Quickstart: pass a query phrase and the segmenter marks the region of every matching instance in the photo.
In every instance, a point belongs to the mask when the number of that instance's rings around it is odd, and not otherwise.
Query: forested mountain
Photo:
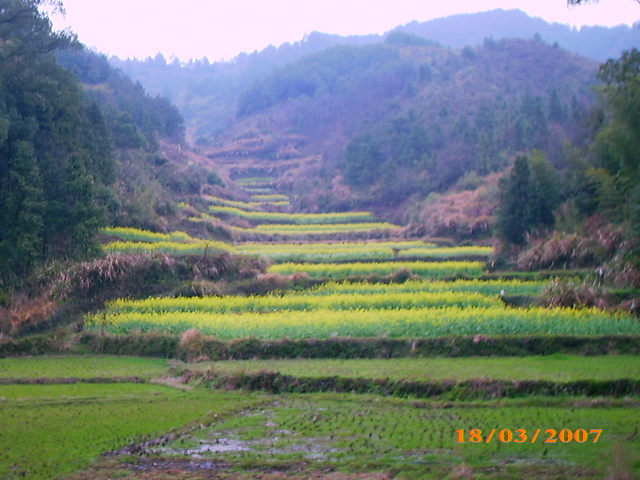
[[[354,45],[364,45],[379,42],[381,38],[377,35],[344,37],[316,32],[312,32],[301,41],[293,44],[286,43],[278,47],[270,46],[259,52],[248,53],[243,52],[231,61],[210,63],[207,59],[191,60],[187,63],[181,63],[178,58],[168,62],[161,53],[145,60],[111,58],[110,62],[132,78],[140,82],[148,92],[168,98],[179,107],[180,112],[184,115],[192,139],[219,134],[231,125],[235,119],[236,104],[239,93],[253,83],[270,74],[274,68],[293,62],[306,55],[313,54],[334,46],[343,44]]]
[[[167,219],[180,219],[175,204],[187,195],[199,195],[206,185],[222,184],[219,175],[228,181],[253,175],[272,175],[279,190],[291,195],[292,208],[302,211],[347,210],[366,207],[393,221],[427,223],[423,214],[434,206],[433,197],[452,188],[464,191],[484,183],[496,186],[496,175],[510,168],[517,159],[513,182],[528,174],[528,188],[542,191],[562,180],[563,190],[557,195],[530,194],[538,211],[521,231],[554,224],[553,210],[562,203],[574,198],[575,218],[591,214],[607,202],[601,199],[631,192],[618,177],[632,168],[620,159],[620,145],[635,148],[622,131],[626,128],[609,120],[621,116],[615,103],[607,111],[598,104],[595,85],[621,81],[598,72],[598,63],[544,41],[542,36],[526,39],[485,38],[480,45],[454,49],[398,28],[381,41],[374,37],[342,37],[313,34],[300,43],[240,56],[233,61],[210,64],[205,61],[167,64],[161,56],[149,61],[114,62],[142,74],[136,83],[103,56],[81,48],[70,34],[54,34],[46,16],[40,12],[42,0],[13,0],[3,12],[0,75],[0,213],[0,259],[3,282],[16,278],[46,260],[90,255],[95,249],[95,233],[102,224],[133,226],[157,230],[168,229]],[[152,74],[155,80],[150,89],[171,91],[182,112],[162,96],[147,96],[143,83]],[[498,224],[503,240],[522,243],[522,236],[512,237]],[[494,223],[484,220],[481,235],[491,235]],[[609,210],[626,219],[632,210],[615,207]],[[195,140],[201,156],[189,151],[188,141]],[[502,185],[503,203],[508,200],[509,186]]]
[[[259,52],[241,53],[231,61],[209,63],[208,59],[194,60],[184,63],[175,58],[169,61],[160,54],[154,58],[126,60],[111,58],[111,62],[143,85],[148,92],[165,96],[177,105],[185,119],[190,138],[195,139],[221,133],[234,122],[236,102],[241,91],[251,84],[270,74],[274,69],[293,62],[304,56],[320,52],[337,45],[358,46],[383,43],[390,34],[401,32],[408,33],[450,48],[475,47],[483,44],[485,39],[499,40],[504,38],[537,39],[599,62],[618,57],[623,50],[640,46],[640,29],[623,26],[613,28],[587,27],[577,30],[566,25],[550,24],[538,18],[532,18],[518,10],[495,10],[488,12],[453,16],[424,22],[414,22],[398,27],[384,35],[351,36],[345,37],[314,32],[294,44],[286,43],[277,47],[272,45]]]
[[[226,159],[240,156],[253,157],[275,170],[282,164],[280,188],[298,195],[298,208],[316,210],[339,208],[397,206],[413,195],[424,197],[435,191],[444,191],[469,171],[482,175],[501,170],[510,165],[512,156],[520,152],[543,151],[553,164],[560,166],[566,162],[563,146],[566,142],[580,143],[585,132],[585,113],[593,103],[597,63],[537,40],[487,40],[482,46],[453,50],[401,32],[388,36],[385,43],[365,46],[336,46],[277,69],[270,75],[242,90],[238,97],[234,122],[224,133],[201,144],[200,149],[223,165]],[[329,193],[341,185],[339,197]],[[295,159],[301,160],[294,167],[290,162]]]
[[[533,18],[519,10],[499,10],[470,14],[460,14],[424,22],[415,21],[397,28],[392,31],[401,31],[424,37],[453,48],[478,45],[486,38],[497,40],[505,38],[518,38],[527,39],[535,37],[552,44],[557,43],[561,48],[601,62],[605,61],[609,58],[617,58],[622,51],[640,46],[640,32],[639,28],[622,25],[612,28],[596,26],[586,26],[579,29],[558,23],[550,24],[540,18]]]

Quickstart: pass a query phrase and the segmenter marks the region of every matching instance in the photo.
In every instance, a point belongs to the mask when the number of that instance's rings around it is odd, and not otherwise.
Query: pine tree
[[[86,159],[78,154],[72,154],[69,158],[66,173],[66,203],[68,210],[67,220],[68,224],[66,230],[69,242],[68,252],[74,256],[81,257],[96,253],[98,248],[94,240],[95,233],[102,224],[101,217],[102,212],[95,202],[95,192],[92,178],[85,165]]]
[[[508,243],[524,245],[531,222],[531,195],[532,187],[531,176],[528,159],[520,155],[515,161],[512,171],[501,183],[502,196],[500,209],[497,221],[497,232],[499,237]]]
[[[534,151],[529,162],[531,173],[531,207],[530,211],[531,215],[530,220],[532,226],[541,225],[539,226],[550,227],[555,224],[554,210],[559,206],[561,198],[561,189],[557,171],[549,162],[543,152],[539,151]]]
[[[3,227],[0,233],[0,265],[4,271],[13,272],[18,275],[24,275],[38,261],[42,259],[43,253],[43,233],[45,204],[40,173],[37,164],[32,146],[24,141],[19,141],[13,146],[3,187],[0,193],[0,201]]]

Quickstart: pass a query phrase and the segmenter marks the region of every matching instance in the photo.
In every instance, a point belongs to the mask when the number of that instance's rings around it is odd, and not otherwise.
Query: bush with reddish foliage
[[[498,206],[498,190],[497,185],[501,174],[496,174],[485,178],[483,184],[476,189],[442,195],[431,195],[415,220],[420,224],[424,226],[426,235],[430,237],[450,237],[459,240],[474,238],[483,238],[491,235],[495,225]]]
[[[174,295],[197,296],[223,294],[225,281],[244,280],[248,281],[265,272],[269,262],[263,259],[224,252],[214,256],[173,257],[162,254],[135,254],[115,253],[86,262],[74,263],[63,268],[58,265],[37,277],[29,292],[0,308],[0,334],[12,336],[40,331],[76,321],[84,313],[102,308],[106,302],[116,298],[141,298],[157,295]]]
[[[601,217],[597,216],[588,220],[584,225],[584,233],[580,234],[576,233],[555,232],[551,237],[543,238],[530,242],[529,247],[519,255],[516,262],[518,269],[528,271],[544,269],[597,267],[610,260],[620,252],[626,250],[626,245],[623,239],[623,231],[621,227],[606,223]]]
[[[28,333],[34,333],[55,325],[60,320],[59,315],[61,311],[57,303],[49,299],[40,297],[33,299],[22,299],[17,301],[7,308],[0,308],[0,335],[16,336]]]
[[[550,307],[595,307],[603,309],[611,306],[611,300],[606,293],[601,283],[591,280],[578,280],[562,278],[556,278],[550,283],[541,294],[541,300]]]

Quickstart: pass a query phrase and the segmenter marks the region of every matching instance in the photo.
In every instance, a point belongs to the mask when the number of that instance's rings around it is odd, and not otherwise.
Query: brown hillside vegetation
[[[430,237],[446,237],[455,239],[459,241],[469,238],[491,237],[495,223],[498,204],[498,184],[501,174],[494,174],[482,179],[477,178],[474,182],[481,183],[476,189],[474,184],[466,184],[461,181],[459,186],[442,194],[432,194],[423,202],[411,208],[418,213],[408,215],[409,221],[423,226],[425,234]],[[471,188],[459,191],[462,186]]]

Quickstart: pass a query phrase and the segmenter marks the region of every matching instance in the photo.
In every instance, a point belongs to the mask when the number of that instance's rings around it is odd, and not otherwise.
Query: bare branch
[[[601,0],[567,0],[567,6],[577,6],[591,4],[600,3]],[[637,3],[640,3],[640,0],[633,0]]]

